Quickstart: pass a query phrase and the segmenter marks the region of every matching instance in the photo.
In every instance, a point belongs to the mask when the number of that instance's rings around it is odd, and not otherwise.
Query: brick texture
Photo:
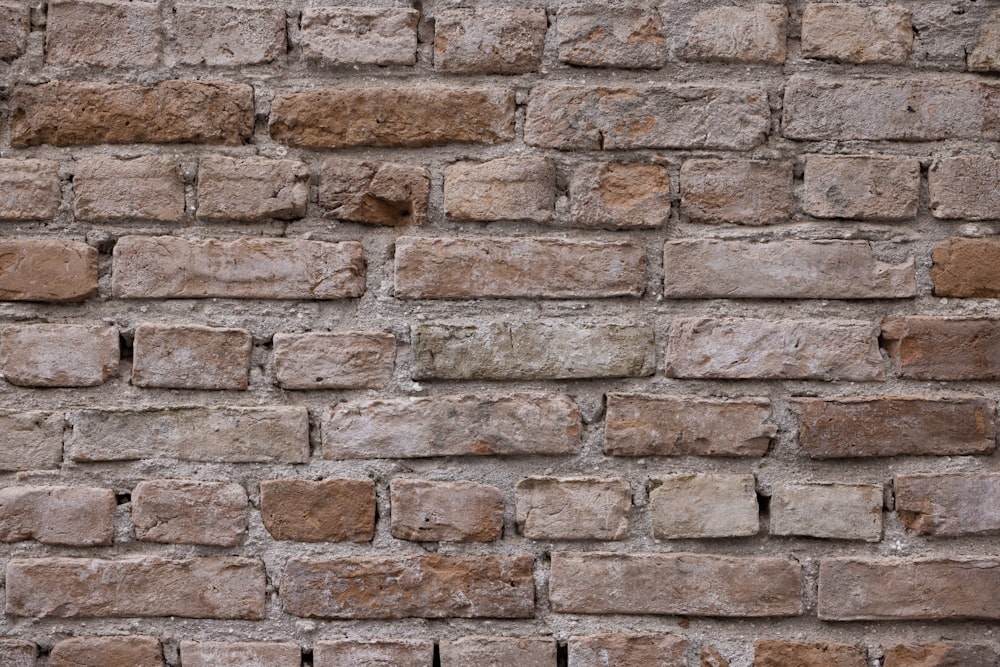
[[[0,332],[0,366],[7,381],[18,386],[31,387],[85,387],[98,386],[117,375],[119,364],[119,334],[116,328],[100,325],[64,324],[9,325]]]
[[[159,222],[181,222],[185,212],[185,190],[183,176],[176,160],[169,157],[147,156],[126,160],[103,156],[92,156],[79,160],[76,164],[73,183],[74,191],[74,212],[77,218],[90,221],[129,222],[144,220]]]
[[[12,240],[0,240],[0,298],[6,301],[66,302],[81,301],[96,295],[98,290],[98,252],[95,248],[85,243],[55,240]]]
[[[261,518],[265,528],[275,539],[311,542],[367,542],[373,538],[375,526],[375,487],[370,480],[337,478],[315,481],[288,479],[262,481],[260,487]]]
[[[110,489],[56,486],[16,486],[0,489],[0,541],[13,542],[32,539],[44,544],[80,546],[111,545],[114,532],[113,517],[116,504],[115,495]]]
[[[628,522],[632,501],[632,492],[626,480],[611,478],[555,478],[535,477],[522,480],[516,486],[516,521],[520,532],[526,537],[533,539],[573,540],[578,539],[619,540],[624,538],[628,529]]]
[[[153,542],[192,544],[231,547],[237,545],[246,531],[248,501],[246,491],[238,484],[184,480],[151,480],[138,483],[131,493],[132,517],[137,539]]]
[[[245,330],[183,325],[142,324],[134,331],[132,381],[135,386],[181,389],[228,389],[243,390],[247,388],[252,342],[250,333]]]
[[[99,665],[106,667],[163,667],[162,646],[157,638],[150,636],[91,636],[87,637],[74,637],[60,641],[53,646],[50,656],[50,666],[55,667],[95,667]]]
[[[423,480],[395,479],[390,483],[390,503],[392,507],[392,517],[391,534],[398,539],[414,541],[487,542],[499,539],[502,533],[504,510],[503,496],[499,488],[479,483],[455,481],[435,482]]]
[[[0,159],[0,184],[3,194],[0,198],[0,221],[12,221],[43,220],[53,218],[59,206],[61,197],[58,163],[48,160],[21,160]]]

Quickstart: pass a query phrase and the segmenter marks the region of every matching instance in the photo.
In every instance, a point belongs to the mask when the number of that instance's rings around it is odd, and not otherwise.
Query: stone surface
[[[414,479],[396,478],[390,482],[391,533],[394,538],[414,541],[489,542],[499,539],[502,535],[504,512],[504,500],[501,491],[494,486],[466,481],[433,481]]]
[[[933,264],[931,272],[935,295],[946,297],[982,297],[993,298],[1000,297],[1000,239],[991,238],[979,239],[951,238],[937,245],[932,254]]]
[[[690,30],[683,54],[686,60],[730,63],[780,65],[784,63],[786,56],[786,36],[788,12],[784,5],[763,3],[744,7],[734,6],[724,6],[704,10],[695,15],[690,24]]]
[[[906,474],[893,476],[896,513],[909,530],[920,535],[949,536],[976,536],[1000,534],[1000,475],[985,473],[963,473],[959,474]]]
[[[74,172],[74,213],[79,220],[102,222],[179,222],[184,219],[185,205],[185,187],[182,173],[175,158],[160,156],[142,156],[128,160],[107,156],[95,155],[78,158]]]
[[[322,641],[314,643],[313,660],[314,667],[343,667],[347,665],[358,667],[389,667],[393,665],[404,665],[414,667],[433,667],[434,644],[431,640],[414,640],[392,640],[358,641],[354,640]]]
[[[883,319],[882,332],[883,345],[896,367],[901,378],[928,380],[1000,380],[1000,319],[974,319],[919,317],[890,318]]]
[[[278,385],[285,389],[302,390],[323,389],[384,388],[392,378],[396,353],[396,343],[394,335],[380,332],[309,332],[300,334],[278,333],[273,336],[275,374]]]
[[[994,10],[980,27],[977,41],[967,57],[967,63],[969,71],[982,72],[1000,72],[1000,10]]]
[[[276,540],[291,540],[307,542],[370,542],[374,536],[376,515],[376,490],[373,481],[365,479],[331,478],[318,481],[291,479],[264,480],[260,484],[260,503],[261,517],[265,528]]]
[[[603,633],[586,636],[571,636],[568,641],[568,667],[605,667],[609,665],[644,665],[650,667],[687,667],[686,655],[689,641],[681,635],[662,634],[650,635]]]
[[[246,330],[218,328],[190,325],[141,324],[134,330],[132,380],[134,386],[180,389],[220,389],[247,390],[252,346],[251,334]]]
[[[326,212],[325,217],[349,221],[389,226],[420,225],[426,223],[430,181],[429,171],[423,167],[391,163],[372,163],[363,161],[338,158],[330,158],[321,163],[318,193],[318,203]]]
[[[754,643],[754,667],[868,667],[867,652],[865,647],[829,642],[808,642],[777,640],[765,640]]]
[[[633,163],[602,162],[585,164],[573,171],[569,186],[571,225],[576,227],[620,229],[663,227],[667,222],[671,211],[671,193],[669,173],[665,167],[655,163]]]
[[[964,220],[994,220],[1000,218],[1000,160],[984,155],[966,155],[939,159],[931,167],[928,173],[931,214],[938,218]]]
[[[200,220],[219,221],[259,222],[275,219],[293,219],[305,216],[309,192],[309,168],[298,160],[278,160],[256,157],[231,158],[223,156],[205,156],[200,160],[198,175],[198,202],[196,214]]]
[[[730,667],[730,664],[718,649],[707,644],[703,644],[701,650],[699,663],[700,667]]]
[[[16,58],[25,52],[29,33],[31,28],[30,23],[30,12],[28,7],[19,3],[4,2],[0,7],[0,59],[9,59]]]
[[[0,239],[0,301],[29,301],[64,302],[81,301],[96,295],[98,288],[98,250],[85,243],[53,239]]]
[[[914,37],[910,12],[907,8],[897,5],[878,7],[867,7],[850,4],[828,3],[808,3],[803,9],[801,34],[802,56],[808,58],[823,59],[849,63],[874,63],[903,64],[908,60]]]
[[[50,654],[50,667],[163,667],[162,647],[157,637],[147,636],[88,636],[84,637],[73,637],[59,641],[54,645]]]
[[[537,71],[541,61],[548,22],[545,10],[532,8],[498,8],[483,7],[474,9],[446,9],[435,13],[434,36],[434,69],[441,72],[468,74],[523,74]]]
[[[957,667],[965,665],[975,665],[985,667],[996,667],[1000,663],[996,651],[987,645],[952,642],[936,642],[923,644],[901,644],[885,648],[883,667]]]
[[[302,13],[301,21],[302,39],[302,52],[306,57],[337,65],[414,65],[416,61],[418,11],[414,9],[385,7],[308,7]]]
[[[61,201],[61,194],[58,163],[50,160],[30,159],[19,160],[9,159],[0,159],[0,222],[16,221],[47,220],[55,216]],[[0,19],[5,8],[0,4]]]
[[[0,471],[16,471],[58,468],[62,460],[64,420],[63,414],[39,411],[16,412],[5,410],[0,412]]]
[[[178,57],[181,63],[192,65],[223,66],[253,65],[271,62],[285,54],[286,46],[285,22],[286,18],[284,9],[278,6],[247,7],[243,6],[176,3],[174,18]]]
[[[531,477],[518,482],[516,488],[516,522],[520,533],[529,539],[548,540],[577,540],[581,539],[614,540],[624,539],[627,533],[632,500],[631,488],[627,480],[618,478],[573,478]]]
[[[556,34],[559,60],[572,65],[596,67],[643,68],[660,68],[666,63],[667,53],[662,19],[657,9],[638,6],[629,6],[610,12],[600,5],[560,6],[556,14]]]
[[[74,546],[94,546],[111,545],[114,533],[113,517],[116,504],[115,494],[111,489],[74,486],[14,486],[0,489],[0,542],[16,542],[32,539],[44,544]]]
[[[49,4],[46,16],[46,37],[45,52],[46,62],[58,65],[112,67],[116,66],[139,67],[153,67],[157,65],[162,47],[159,13],[159,4],[154,2],[64,1],[60,0]]]
[[[27,324],[6,326],[0,333],[0,361],[5,379],[11,384],[27,387],[87,387],[98,386],[117,375],[119,364],[119,331],[114,327],[102,325],[64,324]]]
[[[6,667],[35,667],[38,653],[38,649],[37,645],[30,641],[14,639],[0,639],[0,659]]]
[[[488,221],[499,220],[529,220],[535,222],[547,222],[552,218],[555,204],[555,190],[556,170],[551,160],[539,157],[510,157],[480,163],[468,162],[458,162],[445,169],[444,204],[446,215],[457,220]]]
[[[829,483],[782,483],[773,487],[769,508],[771,534],[782,536],[800,536],[878,542],[882,535],[883,487],[878,485]]]
[[[754,474],[717,474],[683,473],[651,478],[649,497],[651,507],[654,538],[660,539],[713,538],[746,536],[758,534],[760,524]]]
[[[302,651],[297,644],[290,642],[247,642],[213,641],[202,642],[180,641],[180,656],[184,667],[300,667],[302,660]]]
[[[247,528],[248,497],[245,489],[238,484],[192,480],[163,479],[138,482],[131,493],[132,517],[136,538],[141,541],[233,547],[239,544]]]
[[[521,667],[551,667],[556,664],[557,643],[553,637],[482,637],[472,636],[454,640],[440,642],[440,667],[471,667],[475,666],[490,667],[507,665]]]
[[[793,179],[793,166],[790,162],[709,159],[691,159],[684,162],[680,170],[681,210],[691,221],[714,224],[721,223],[763,225],[785,222],[795,214],[795,201],[792,193]]]
[[[808,155],[806,159],[802,204],[804,212],[815,217],[890,221],[911,219],[916,215],[920,196],[920,165],[917,159],[885,157]]]

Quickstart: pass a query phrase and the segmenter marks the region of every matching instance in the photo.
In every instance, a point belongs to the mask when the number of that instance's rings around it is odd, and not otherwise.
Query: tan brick
[[[30,30],[30,14],[28,6],[17,3],[3,2],[0,6],[0,59],[9,59],[18,57],[25,52]]]
[[[325,217],[349,221],[390,226],[421,225],[426,222],[430,182],[429,171],[423,167],[390,163],[373,163],[357,160],[330,158],[322,163],[320,170],[320,183],[318,187],[318,203],[326,212]]]
[[[471,636],[440,643],[440,667],[477,667],[485,665],[507,665],[521,667],[554,667],[556,663],[556,640],[551,637],[481,637]]]
[[[903,64],[908,60],[914,37],[909,10],[901,6],[865,7],[851,4],[817,3],[805,4],[802,15],[801,41],[803,57],[830,60],[849,63],[878,63]]]
[[[804,212],[815,217],[889,221],[910,219],[916,216],[920,190],[920,166],[917,159],[888,157],[808,155],[806,159],[804,178],[803,201]]]
[[[900,376],[909,379],[932,380],[1000,380],[1000,319],[970,318],[901,317],[883,319],[882,328],[883,344]]]
[[[139,636],[95,636],[73,637],[59,641],[54,645],[50,654],[50,667],[163,667],[162,647],[157,637],[137,635]]]
[[[361,244],[356,242],[332,243],[298,239],[246,238],[231,241],[212,239],[198,240],[164,236],[156,237],[124,236],[114,247],[112,290],[116,298],[206,298],[210,297],[272,299],[336,299],[362,296],[365,289],[365,263]]]
[[[780,65],[786,61],[786,33],[788,12],[784,5],[763,3],[745,7],[733,6],[717,7],[701,11],[692,19],[688,36],[683,53],[686,60],[731,63]]]
[[[796,211],[792,193],[793,179],[793,165],[789,162],[707,159],[693,159],[684,161],[680,171],[681,201],[682,211],[691,221],[710,224],[727,223],[753,225],[765,225],[788,221]]]
[[[107,156],[96,155],[78,159],[75,169],[73,184],[74,192],[74,213],[79,220],[110,222],[133,222],[139,220],[162,222],[179,222],[184,219],[185,205],[185,187],[182,173],[174,157],[144,156],[128,160]]]
[[[0,639],[0,663],[8,667],[35,667],[38,654],[38,647],[32,642],[24,640],[10,639]]]
[[[548,22],[545,9],[483,7],[474,9],[455,9],[439,11],[434,18],[434,69],[443,72],[469,74],[522,74],[537,71],[541,61]]]
[[[878,485],[819,483],[781,483],[773,488],[769,507],[771,535],[788,535],[877,542],[881,539],[882,525],[883,489]]]
[[[822,642],[805,642],[778,640],[765,640],[754,643],[754,667],[868,667],[867,649],[859,646],[838,643]]]
[[[279,160],[257,157],[231,158],[223,156],[205,156],[199,162],[197,217],[202,220],[219,221],[259,222],[274,219],[293,219],[305,216],[309,190],[309,168],[298,160]]]
[[[215,328],[191,325],[142,324],[136,327],[133,346],[132,384],[139,387],[186,389],[222,389],[247,390],[252,346],[251,333],[242,329]]]
[[[548,598],[554,612],[562,613],[604,614],[609,613],[734,617],[796,616],[802,613],[800,595],[802,584],[802,566],[788,557],[742,557],[676,553],[615,554],[611,553],[552,551]]]
[[[405,665],[409,667],[433,667],[434,642],[428,640],[390,640],[360,641],[354,640],[322,641],[314,643],[313,667],[342,667],[349,665],[356,667],[383,667],[391,665]]]
[[[455,143],[495,144],[513,140],[515,100],[513,90],[500,88],[448,87],[436,85],[424,85],[420,87],[378,88],[318,88],[299,92],[277,94],[272,106],[269,130],[274,139],[293,146],[317,148],[343,148],[356,146],[395,147],[419,147]]]
[[[604,667],[608,665],[643,665],[659,667],[687,667],[688,640],[682,636],[666,634],[647,635],[604,633],[594,635],[569,637],[568,643],[568,667]]]
[[[16,542],[32,539],[44,544],[79,546],[111,545],[114,533],[113,518],[116,502],[114,492],[110,489],[67,486],[15,486],[0,489],[0,542]]]
[[[496,220],[527,220],[544,223],[550,220],[554,214],[556,177],[555,167],[550,159],[537,157],[513,157],[497,159],[481,163],[459,162],[445,169],[444,204],[446,215],[457,220],[491,221]]]
[[[245,489],[238,484],[192,480],[162,479],[139,482],[131,493],[132,519],[137,540],[152,542],[209,545],[231,547],[239,544],[246,530],[248,499]]]
[[[174,23],[176,34],[178,57],[181,63],[193,65],[224,66],[250,65],[270,62],[284,55],[286,50],[285,11],[281,6],[254,7],[179,3],[175,6]]]
[[[337,65],[414,65],[416,61],[418,11],[414,9],[380,8],[319,7],[304,9],[301,20],[303,54],[309,58]]]
[[[322,427],[322,456],[329,459],[377,458],[412,458],[442,456],[555,455],[576,453],[581,443],[582,428],[580,411],[567,395],[512,394],[501,396],[478,395],[421,397],[357,401],[335,405],[325,412]]]
[[[928,171],[928,181],[930,196],[930,210],[934,217],[943,219],[992,220],[1000,218],[1000,160],[983,155],[969,155],[938,159]]]
[[[330,560],[290,559],[280,586],[283,611],[294,616],[343,619],[453,618],[531,618],[535,616],[532,556],[483,555],[479,556],[430,556],[375,558],[355,557]]]
[[[28,387],[84,387],[97,386],[117,376],[119,363],[119,334],[115,327],[100,325],[54,324],[9,325],[0,332],[0,359],[5,379],[13,385]]]
[[[967,64],[969,71],[982,72],[1000,72],[1000,10],[994,10],[982,24],[974,47],[968,52]]]
[[[245,84],[204,81],[166,81],[150,86],[131,83],[109,83],[70,81],[53,81],[35,86],[16,86],[11,96],[11,146],[21,148],[42,144],[57,146],[146,143],[162,144],[191,143],[238,145],[251,137],[254,120],[253,88]]]
[[[264,618],[265,574],[262,562],[245,558],[227,557],[174,560],[148,556],[108,560],[85,558],[61,558],[11,559],[7,566],[6,591],[6,613],[17,616],[70,618],[93,617],[167,617],[260,620]]]
[[[990,238],[977,239],[951,238],[937,245],[932,254],[933,262],[931,277],[934,284],[934,295],[946,297],[1000,297],[1000,239]]]
[[[180,641],[180,657],[184,667],[300,667],[302,660],[302,651],[297,644],[289,642],[237,642],[215,641],[202,642]]]
[[[1000,475],[983,473],[977,474],[907,474],[893,476],[896,512],[908,529],[919,535],[950,536],[989,535],[1000,535]]]
[[[379,332],[311,332],[300,334],[277,333],[273,337],[275,374],[278,385],[285,389],[327,389],[382,388],[388,384],[393,374],[396,351],[396,343],[393,335]]]
[[[594,67],[645,68],[660,68],[666,63],[667,53],[662,20],[657,9],[637,6],[618,8],[610,11],[601,5],[559,7],[556,18],[559,61],[575,65]]]
[[[700,239],[668,241],[664,248],[664,296],[675,298],[817,298],[840,299],[904,298],[917,296],[915,263],[911,256],[897,265],[878,260],[871,244],[865,241],[784,241],[760,242]]]
[[[946,667],[962,665],[988,667],[997,667],[1000,661],[995,650],[984,644],[972,644],[952,642],[936,642],[923,644],[904,644],[892,646],[884,650],[884,667]]]
[[[581,227],[619,229],[661,227],[667,223],[671,209],[671,192],[668,171],[661,165],[650,163],[611,163],[587,163],[574,171],[569,186],[571,225]]]
[[[62,413],[55,413],[35,411],[15,412],[5,410],[0,412],[0,471],[16,471],[58,468],[62,460],[62,443],[65,420]]]
[[[503,527],[504,505],[503,496],[499,489],[489,485],[464,481],[434,481],[396,478],[390,483],[391,533],[394,538],[415,541],[488,542],[500,539]]]
[[[162,47],[159,13],[159,4],[155,2],[116,2],[88,0],[84,2],[59,0],[49,4],[46,19],[46,39],[45,54],[47,63],[67,65],[89,65],[105,67],[123,66],[134,67],[153,67],[157,65]]]
[[[631,488],[627,480],[615,478],[573,478],[529,477],[518,482],[516,488],[516,523],[521,534],[530,539],[574,540],[578,539],[623,540],[627,534],[632,498]]]
[[[0,159],[0,221],[27,221],[51,219],[56,213],[60,205],[61,195],[58,163],[49,160],[27,159],[22,160],[8,159]],[[5,7],[0,4],[0,25],[2,25],[2,13]]]
[[[747,536],[757,534],[759,529],[759,515],[754,476],[750,474],[712,474],[682,473],[652,478],[649,498],[652,509],[653,537],[659,539],[713,538]]]
[[[265,528],[276,540],[292,540],[306,542],[370,542],[374,536],[376,512],[376,494],[374,482],[366,479],[331,478],[320,481],[288,479],[262,481],[260,485],[261,499],[261,517]]]
[[[98,294],[98,250],[85,243],[52,239],[37,240],[25,239],[0,240],[0,299],[7,301],[29,301],[62,302],[81,301]]]

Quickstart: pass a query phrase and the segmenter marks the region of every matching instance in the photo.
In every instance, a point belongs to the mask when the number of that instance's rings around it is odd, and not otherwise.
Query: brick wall
[[[577,667],[659,665],[674,667],[997,667],[1000,650],[1000,469],[995,456],[1000,348],[1000,4],[995,0],[939,2],[618,2],[583,5],[549,0],[416,2],[0,0],[0,563],[5,577],[0,664],[6,667],[330,667],[342,665]]]

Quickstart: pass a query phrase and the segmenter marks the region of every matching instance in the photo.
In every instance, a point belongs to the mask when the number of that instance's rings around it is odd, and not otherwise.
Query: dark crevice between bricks
[[[302,649],[302,667],[312,667],[314,663],[313,660],[313,651],[310,649]]]
[[[441,667],[440,647],[438,643],[433,644],[432,667]]]
[[[131,503],[131,494],[126,492],[122,493],[115,493],[116,503],[119,505],[123,505]]]
[[[759,529],[760,533],[765,535],[769,533],[770,528],[769,524],[770,520],[769,513],[771,497],[758,492],[756,497],[759,510]]]
[[[134,333],[127,334],[122,331],[119,335],[119,353],[121,361],[127,361],[131,362],[133,359],[133,349]]]
[[[568,644],[565,642],[558,642],[556,652],[556,667],[568,667]]]

